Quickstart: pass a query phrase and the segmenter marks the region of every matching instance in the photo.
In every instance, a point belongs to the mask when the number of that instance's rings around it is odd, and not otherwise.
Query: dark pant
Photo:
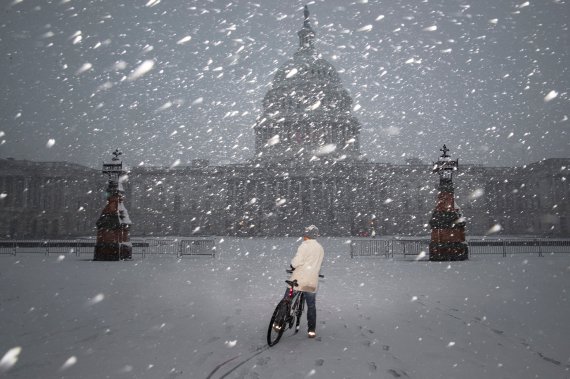
[[[307,308],[307,313],[308,331],[315,331],[316,329],[316,293],[304,292],[304,298],[306,302]]]

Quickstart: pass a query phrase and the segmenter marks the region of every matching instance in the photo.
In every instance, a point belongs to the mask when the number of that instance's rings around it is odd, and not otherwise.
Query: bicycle
[[[295,325],[295,334],[299,331],[299,327],[304,306],[304,292],[300,291],[295,291],[294,288],[298,286],[297,280],[291,281],[287,280],[285,281],[289,286],[288,291],[276,307],[270,321],[267,334],[267,342],[270,347],[278,343],[286,329],[291,329]],[[287,273],[292,273],[294,270],[286,270]],[[319,274],[320,279],[325,277]]]

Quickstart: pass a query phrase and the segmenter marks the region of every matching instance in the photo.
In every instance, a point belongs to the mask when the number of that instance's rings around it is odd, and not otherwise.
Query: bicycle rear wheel
[[[275,309],[268,327],[267,338],[268,345],[271,346],[275,345],[280,339],[283,334],[286,327],[286,321],[288,313],[288,305],[286,301],[282,300]]]

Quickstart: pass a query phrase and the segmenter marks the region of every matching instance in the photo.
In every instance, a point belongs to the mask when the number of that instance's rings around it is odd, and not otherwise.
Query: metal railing
[[[544,238],[528,239],[479,239],[473,238],[468,241],[469,250],[469,254],[499,254],[503,256],[521,254],[536,254],[541,257],[547,254],[570,253],[570,239],[548,239]]]
[[[350,252],[351,258],[358,256],[376,256],[393,257],[394,252],[394,248],[393,246],[394,240],[378,239],[356,239],[351,241],[350,248]]]
[[[187,256],[206,255],[215,257],[216,247],[214,238],[208,237],[197,237],[195,238],[171,239],[145,239],[133,238],[131,241],[133,255],[139,255],[143,258],[150,256],[174,256],[178,257]],[[74,254],[78,256],[89,254],[93,255],[96,242],[94,239],[77,239],[73,240],[20,240],[0,241],[0,255],[12,255],[32,253],[48,255],[53,254]]]
[[[554,254],[570,254],[570,239],[532,238],[484,238],[470,237],[467,242],[469,255],[502,255],[503,257],[520,254],[535,254],[539,256]],[[135,238],[131,239],[133,255],[139,255],[143,258],[150,256],[199,256],[206,255],[216,257],[216,246],[214,237],[196,237],[194,238],[168,239],[154,238]],[[372,257],[379,256],[388,258],[396,256],[413,257],[420,259],[429,255],[429,238],[354,238],[350,244],[350,258],[368,256]],[[0,240],[0,255],[5,254],[15,255],[28,253],[57,254],[74,254],[78,256],[94,253],[95,239],[76,239],[74,240]]]
[[[351,241],[350,248],[350,254],[351,258],[359,256],[373,256],[394,257],[394,255],[403,255],[404,257],[409,255],[418,256],[423,253],[428,254],[430,239],[405,239],[405,240],[396,238],[390,239],[358,238]]]
[[[19,253],[41,253],[48,255],[51,253],[65,254],[70,253],[78,255],[88,250],[92,253],[94,248],[94,241],[88,240],[14,240],[12,241],[0,241],[0,254],[4,254],[16,255]]]
[[[178,255],[179,257],[187,255],[210,255],[215,258],[216,248],[214,239],[200,238],[196,238],[194,239],[181,239],[179,246],[179,251]]]
[[[547,254],[559,254],[570,253],[570,239],[530,238],[496,238],[492,239],[480,238],[471,238],[466,241],[469,255],[502,255],[503,257],[520,254],[535,254],[539,256],[543,256]],[[362,256],[374,256],[393,257],[396,255],[400,255],[404,257],[413,256],[422,258],[429,255],[429,249],[430,239],[425,238],[421,239],[402,239],[398,238],[386,239],[360,238],[351,241],[350,248],[350,254],[351,258]]]

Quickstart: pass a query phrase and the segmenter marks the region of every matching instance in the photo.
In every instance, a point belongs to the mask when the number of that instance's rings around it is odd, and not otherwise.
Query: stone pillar
[[[459,211],[455,206],[454,201],[454,189],[452,179],[453,172],[458,169],[458,160],[452,161],[447,154],[448,150],[444,144],[442,149],[443,153],[438,162],[434,163],[434,167],[433,172],[438,173],[440,177],[439,188],[437,203],[429,223],[431,227],[431,240],[429,248],[429,261],[443,261],[464,260],[468,259],[468,248],[465,242],[465,222]]]
[[[123,202],[124,198],[124,192],[121,181],[121,177],[126,174],[118,157],[121,153],[116,149],[111,163],[104,163],[103,168],[103,173],[108,174],[109,178],[107,190],[107,203],[96,223],[97,227],[97,240],[94,253],[94,260],[99,261],[114,261],[128,259],[132,259],[132,245],[129,238],[129,230],[132,223]]]

